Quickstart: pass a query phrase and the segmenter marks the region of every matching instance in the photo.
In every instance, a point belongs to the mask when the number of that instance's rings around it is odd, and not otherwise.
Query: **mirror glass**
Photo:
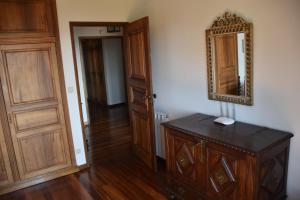
[[[248,105],[252,105],[252,25],[241,18],[226,12],[223,17],[219,17],[210,28],[206,31],[207,43],[208,65],[208,84],[209,98],[215,100],[237,103]]]
[[[246,71],[245,64],[245,52],[244,43],[245,33],[231,33],[229,34],[225,34],[217,35],[212,38],[214,50],[214,54],[213,58],[214,62],[213,66],[214,80],[214,93],[226,95],[232,95],[245,96],[245,75]]]

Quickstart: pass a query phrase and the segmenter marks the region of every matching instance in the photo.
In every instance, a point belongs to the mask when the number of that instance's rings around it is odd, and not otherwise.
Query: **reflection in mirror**
[[[247,22],[242,18],[230,13],[226,12],[223,16],[214,21],[210,29],[206,30],[207,50],[208,82],[208,87],[209,99],[242,104],[248,105],[252,105],[252,29],[252,24]]]
[[[215,62],[213,67],[214,71],[215,82],[214,86],[214,93],[225,94],[243,96],[245,95],[245,58],[244,41],[245,33],[232,33],[228,34],[218,35],[213,38],[214,47],[215,49],[215,53],[214,58]]]

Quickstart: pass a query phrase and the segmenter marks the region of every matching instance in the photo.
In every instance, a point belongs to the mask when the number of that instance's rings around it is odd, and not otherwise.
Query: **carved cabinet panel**
[[[186,183],[197,188],[202,188],[204,185],[203,179],[204,165],[200,162],[202,161],[201,157],[203,152],[201,152],[201,145],[202,143],[195,140],[193,138],[181,136],[175,133],[177,131],[170,131],[167,136],[168,150],[167,156],[168,162],[168,167],[173,176],[184,181]]]
[[[277,148],[275,152],[269,152],[264,156],[260,165],[259,180],[259,193],[258,191],[259,200],[270,199],[281,199],[278,197],[281,197],[285,195],[286,191],[286,178],[288,167],[287,165],[288,161],[289,150],[289,146],[284,145],[280,144],[281,148]]]
[[[207,194],[210,198],[215,199],[221,198],[224,199],[242,199],[245,197],[245,193],[243,193],[243,188],[246,187],[246,174],[244,170],[246,166],[250,167],[251,164],[247,162],[246,156],[243,155],[233,150],[224,149],[224,148],[218,145],[212,144],[208,144],[206,147],[206,155],[207,159],[206,166],[206,171],[207,179],[206,177]],[[251,171],[249,175],[251,175]]]

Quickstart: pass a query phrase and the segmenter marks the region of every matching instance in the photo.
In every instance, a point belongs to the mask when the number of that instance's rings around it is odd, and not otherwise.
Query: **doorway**
[[[128,110],[126,86],[125,78],[126,79],[124,63],[123,42],[123,28],[121,25],[109,26],[102,25],[98,26],[73,26],[71,31],[72,35],[73,47],[76,57],[77,83],[78,81],[81,106],[81,116],[84,127],[84,131],[87,143],[87,156],[89,161],[96,161],[98,156],[102,158],[109,155],[108,151],[117,151],[124,152],[124,148],[129,149],[131,140],[130,128]],[[98,151],[107,152],[100,155],[94,151]],[[122,136],[117,132],[123,129],[123,134]],[[111,140],[108,143],[107,139]]]
[[[125,152],[122,148],[134,150],[131,152],[151,169],[156,171],[156,161],[155,142],[154,123],[153,100],[150,53],[149,38],[149,17],[145,17],[130,23],[100,22],[70,22],[71,34],[78,98],[80,105],[82,127],[86,127],[83,131],[83,136],[88,142],[85,149],[94,149],[97,155],[100,152],[106,152],[109,158],[112,156],[111,152],[115,152],[117,148],[120,152],[113,155],[121,155]],[[116,71],[112,63],[122,66],[118,73],[109,78],[108,74]],[[125,97],[125,102],[119,101],[109,104],[113,99],[109,97],[120,99],[120,96]],[[118,89],[109,90],[116,83],[123,88],[122,92]],[[86,151],[86,157],[93,158],[93,151]],[[105,149],[102,147],[109,144],[112,146]],[[120,52],[116,54],[113,50]],[[113,137],[119,134],[122,136]],[[94,84],[98,84],[95,88]]]

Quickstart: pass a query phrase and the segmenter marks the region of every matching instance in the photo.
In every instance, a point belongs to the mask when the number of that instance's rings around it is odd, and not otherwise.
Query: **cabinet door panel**
[[[21,51],[9,50],[4,53],[5,60],[6,64],[7,76],[7,82],[10,89],[10,94],[11,104],[16,105],[24,103],[30,103],[38,101],[46,101],[55,97],[52,74],[53,70],[49,58],[50,57],[49,53],[52,53],[47,49],[42,49],[25,49]]]
[[[167,156],[169,168],[169,170],[172,174],[177,179],[186,183],[194,186],[200,189],[203,185],[203,180],[206,178],[203,174],[203,167],[200,161],[201,148],[200,144],[192,138],[186,137],[181,136],[176,134],[167,134],[167,142],[169,147],[169,151]],[[175,131],[171,131],[171,133],[176,133]]]
[[[2,128],[1,121],[0,123],[0,187],[3,186],[7,185],[13,182],[13,178],[10,165],[8,156],[5,142],[3,133]]]
[[[15,151],[19,174],[22,180],[67,167],[71,165],[71,161],[68,142],[61,96],[57,65],[55,43],[43,43],[41,44],[3,45],[0,46],[1,56],[0,61],[1,80],[4,97],[11,135]]]
[[[54,27],[51,0],[0,0],[0,37],[9,38],[22,37],[27,36],[31,37],[52,36],[54,35]]]
[[[243,170],[248,167],[250,170],[250,165],[248,166],[246,157],[238,152],[214,144],[208,143],[206,147],[207,167],[206,166],[207,180],[207,194],[209,198],[216,199],[237,200],[242,199],[246,199],[246,193],[242,193],[245,187],[247,176],[247,172]],[[251,173],[249,174],[249,180],[251,177]]]
[[[17,112],[13,117],[16,123],[16,128],[17,132],[22,132],[26,130],[33,129],[40,127],[48,126],[53,125],[59,125],[59,112],[57,108],[58,107],[50,107],[50,108],[34,110],[29,112]]]
[[[0,32],[15,32],[38,31],[43,32],[47,31],[47,21],[46,8],[45,1],[40,1],[42,0],[36,1],[11,1],[5,0],[0,2]]]
[[[32,136],[23,137],[19,139],[20,152],[22,153],[21,157],[23,158],[22,163],[24,168],[24,172],[28,178],[36,175],[43,174],[46,168],[47,172],[49,170],[55,169],[60,167],[60,165],[64,165],[66,159],[65,157],[62,134],[61,132],[49,132],[45,133],[36,134]]]

